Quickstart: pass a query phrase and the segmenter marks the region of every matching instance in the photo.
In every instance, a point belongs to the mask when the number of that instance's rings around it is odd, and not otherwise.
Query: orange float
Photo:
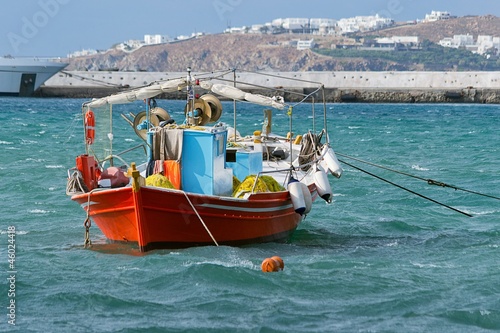
[[[261,265],[262,272],[273,272],[278,271],[279,265],[275,260],[270,258],[265,258]]]
[[[282,258],[278,256],[274,256],[270,258],[274,260],[278,263],[279,269],[279,270],[283,270],[284,268],[284,262]]]
[[[261,268],[263,272],[276,272],[284,269],[284,263],[281,258],[277,256],[272,256],[274,257],[264,259],[261,265]]]

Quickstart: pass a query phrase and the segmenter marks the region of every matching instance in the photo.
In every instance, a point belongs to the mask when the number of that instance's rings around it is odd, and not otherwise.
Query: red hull
[[[95,192],[90,194],[90,205],[88,193],[73,196],[72,200],[76,201],[86,210],[90,207],[90,216],[107,238],[114,241],[136,242],[142,251],[165,248],[176,248],[215,244],[214,240],[220,245],[238,245],[287,240],[302,220],[301,216],[295,212],[288,192],[260,193],[251,195],[248,200],[185,193],[180,191],[148,187],[141,187],[137,193],[133,193],[132,186]],[[314,186],[309,187],[314,199],[318,196]]]

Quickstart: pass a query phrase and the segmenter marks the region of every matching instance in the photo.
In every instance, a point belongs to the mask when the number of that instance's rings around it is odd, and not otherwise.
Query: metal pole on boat
[[[113,125],[112,120],[113,110],[113,106],[111,103],[109,107],[110,113],[110,125],[108,134],[108,138],[110,142],[110,156],[113,156],[113,130],[112,132]],[[111,167],[114,166],[113,162],[114,162],[112,157],[110,160],[110,165]]]
[[[313,125],[313,133],[316,133],[315,128],[316,127],[315,124],[315,100],[313,95],[312,97],[312,101],[311,106],[312,104],[312,109]]]
[[[324,126],[323,126],[325,130],[327,137],[327,141],[329,144],[329,135],[327,125],[327,111],[325,97],[325,92],[324,85],[321,86],[321,87],[323,103],[324,117]]]
[[[146,102],[146,112],[147,134],[146,141],[147,139],[148,152],[147,156],[148,158],[148,162],[152,161],[153,159],[153,135],[150,131],[151,127],[150,126],[151,117],[150,110],[150,103],[151,99],[147,97]]]
[[[186,123],[189,125],[195,124],[194,117],[195,110],[194,105],[195,107],[195,102],[194,89],[192,84],[191,67],[187,67],[187,111],[191,110],[192,111],[186,113],[186,118],[187,116]],[[189,119],[192,118],[192,121]]]
[[[287,113],[288,113],[289,119],[289,134],[290,132],[289,142],[290,148],[289,146],[290,154],[290,166],[292,166],[293,160],[293,131],[292,133],[293,125],[292,127],[293,121],[292,123],[293,108],[294,107],[290,106]]]
[[[234,134],[235,132],[234,139],[235,143],[237,140],[237,134],[236,136],[237,131],[236,112],[236,101],[237,100],[233,99],[233,120]],[[233,86],[236,87],[236,69],[233,69]]]

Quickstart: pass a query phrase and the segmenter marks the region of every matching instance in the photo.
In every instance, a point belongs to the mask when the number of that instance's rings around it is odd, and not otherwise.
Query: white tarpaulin
[[[266,106],[270,106],[281,110],[282,109],[284,108],[284,104],[279,102],[274,99],[270,97],[257,94],[246,93],[245,96],[245,100],[252,103],[261,105]]]
[[[162,92],[174,92],[180,90],[185,87],[187,86],[186,80],[184,79],[177,79],[169,81],[161,84],[161,88]]]
[[[124,104],[157,96],[164,92],[175,92],[185,88],[187,84],[185,79],[174,79],[161,84],[157,84],[136,89],[120,93],[94,100],[87,104],[90,107],[101,107],[105,105]],[[205,89],[210,90],[214,93],[231,99],[239,100],[243,100],[260,105],[273,107],[277,109],[284,109],[284,103],[274,98],[265,96],[258,94],[247,93],[240,89],[235,87],[223,84],[213,84],[208,81],[200,81],[200,86]]]
[[[154,97],[162,93],[162,90],[160,85],[152,85],[154,86],[149,86],[141,88],[135,92],[137,100],[141,100]]]
[[[87,104],[90,107],[101,107],[105,105],[124,104],[133,102],[137,100],[141,100],[154,97],[164,92],[172,92],[177,91],[182,88],[186,86],[186,79],[176,79],[174,80],[167,81],[161,84],[157,84],[136,89],[124,92],[119,93],[105,97],[93,100]]]
[[[223,84],[213,84],[207,81],[203,81],[199,83],[202,88],[211,90],[214,93],[223,96],[227,98],[238,100],[244,100],[256,104],[273,107],[277,109],[282,109],[285,107],[283,103],[271,97],[269,97],[258,94],[247,93],[238,88],[231,86]]]
[[[211,91],[219,95],[232,99],[240,100],[244,100],[245,94],[245,92],[235,87],[227,85],[221,84],[213,84],[211,88]]]

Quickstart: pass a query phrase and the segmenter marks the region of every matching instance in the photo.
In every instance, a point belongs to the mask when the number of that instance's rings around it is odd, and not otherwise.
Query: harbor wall
[[[299,93],[286,95],[284,99],[292,101],[300,98],[300,94],[309,93],[320,83],[324,84],[327,102],[414,103],[477,103],[500,104],[500,72],[272,72],[272,77],[250,72],[237,72],[235,80],[250,83],[254,86],[238,85],[242,90],[264,94],[269,93],[257,86],[283,87]],[[63,71],[50,78],[37,93],[38,96],[83,98],[100,97],[128,89],[146,85],[152,82],[184,77],[187,73],[139,72],[131,72],[101,71],[97,72],[83,71]],[[185,99],[185,92],[163,94],[162,98]],[[233,72],[221,77],[229,83],[233,80]],[[283,78],[293,78],[293,80],[287,80]]]

